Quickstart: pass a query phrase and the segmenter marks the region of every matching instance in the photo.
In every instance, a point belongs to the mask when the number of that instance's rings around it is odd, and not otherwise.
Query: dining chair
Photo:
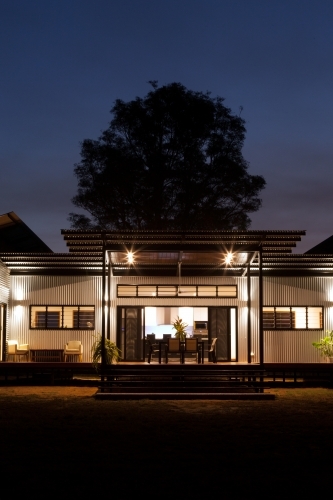
[[[211,361],[212,359],[213,363],[217,363],[216,352],[216,346],[217,338],[213,338],[211,343],[208,349],[208,360]]]
[[[150,363],[154,354],[157,354],[159,357],[159,345],[154,343],[153,342],[149,335],[147,335],[146,342],[148,353],[147,361],[150,365]],[[154,339],[152,340],[155,340],[155,336],[154,334]]]
[[[198,363],[199,352],[198,343],[198,339],[196,338],[185,338],[185,343],[184,348],[182,352],[183,364],[185,361],[185,354],[188,353],[195,354],[196,356],[196,360]]]
[[[179,353],[180,355],[180,363],[182,363],[182,354],[180,340],[175,338],[168,338],[168,342],[165,347],[165,362],[168,363],[168,358],[170,353],[175,353],[173,354]]]

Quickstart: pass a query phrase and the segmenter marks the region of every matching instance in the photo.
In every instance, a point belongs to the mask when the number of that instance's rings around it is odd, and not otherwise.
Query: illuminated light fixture
[[[233,253],[230,252],[229,251],[225,257],[225,263],[228,265],[232,263],[233,259]]]
[[[127,256],[127,260],[129,264],[133,264],[134,262],[134,256],[133,252],[128,252]]]

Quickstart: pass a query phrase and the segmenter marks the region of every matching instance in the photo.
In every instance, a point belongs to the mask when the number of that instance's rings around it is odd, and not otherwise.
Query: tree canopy
[[[75,229],[178,229],[182,230],[199,229],[246,229],[250,224],[249,213],[257,211],[261,205],[259,194],[266,184],[262,176],[248,174],[248,164],[243,157],[242,150],[245,137],[245,121],[239,116],[233,115],[230,109],[224,106],[224,99],[206,93],[189,90],[179,83],[173,83],[160,87],[153,80],[152,89],[145,97],[126,102],[120,99],[116,100],[111,110],[112,118],[109,126],[97,140],[85,139],[81,145],[81,162],[75,165],[75,174],[78,180],[78,193],[72,200],[74,205],[87,211],[90,215],[71,213],[69,219]]]

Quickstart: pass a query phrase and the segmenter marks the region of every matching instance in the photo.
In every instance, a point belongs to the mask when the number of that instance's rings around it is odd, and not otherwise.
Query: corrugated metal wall
[[[100,277],[77,276],[73,277],[63,276],[11,276],[11,287],[9,325],[10,338],[17,340],[21,343],[28,343],[31,348],[62,348],[70,340],[81,340],[83,347],[83,361],[91,361],[90,351],[94,340],[93,333],[101,332],[102,318],[101,296],[102,285]],[[95,305],[95,331],[77,330],[29,330],[29,305]]]
[[[267,306],[324,306],[323,330],[264,331],[264,362],[325,362],[325,359],[321,357],[316,349],[312,346],[312,342],[317,341],[323,336],[325,331],[333,329],[333,277],[273,277],[264,279],[264,305]]]
[[[5,347],[8,334],[8,308],[7,306],[9,302],[10,277],[8,268],[7,268],[0,259],[0,305],[1,303],[0,312],[1,316],[0,321],[1,328],[0,337],[0,362],[5,358],[6,347]],[[3,312],[5,307],[5,314]],[[5,318],[2,316],[6,316]]]
[[[8,304],[9,296],[10,279],[9,272],[8,268],[4,265],[2,261],[0,259],[0,303],[7,304]]]
[[[29,330],[29,305],[95,305],[96,319],[95,332],[101,332],[102,324],[102,277],[80,276],[75,277],[59,276],[11,276],[10,281],[9,319],[8,326],[11,339],[16,339],[21,343],[29,343],[31,347],[50,348],[62,348],[67,341],[77,339],[82,341],[84,348],[84,361],[90,361],[90,350],[94,339],[91,332],[79,330]],[[288,278],[277,277],[264,279],[264,305],[313,306],[324,306],[324,331],[264,331],[265,346],[263,359],[267,362],[317,362],[322,360],[310,343],[320,339],[326,329],[333,329],[333,278],[317,277]],[[228,306],[237,308],[238,339],[238,362],[248,362],[247,344],[248,327],[247,278],[218,277],[210,278],[204,277],[182,278],[181,283],[185,285],[226,284],[238,284],[238,299],[174,298],[116,298],[118,284],[177,284],[177,278],[127,277],[112,277],[110,283],[110,307],[111,339],[116,341],[116,306],[168,306],[189,307]],[[251,348],[253,362],[259,362],[259,324],[258,301],[258,278],[251,278]],[[8,272],[6,266],[0,266],[0,278],[4,297],[3,302],[8,301]]]

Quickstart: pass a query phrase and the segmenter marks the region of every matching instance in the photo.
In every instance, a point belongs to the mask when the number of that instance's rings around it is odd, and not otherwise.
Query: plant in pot
[[[105,358],[106,364],[111,365],[109,364],[117,363],[121,357],[121,352],[114,342],[106,338],[105,339]],[[91,349],[92,357],[92,363],[97,372],[101,361],[102,355],[102,338],[101,334],[96,335],[98,336],[94,336],[96,339]]]
[[[173,329],[176,329],[175,338],[179,338],[180,341],[184,341],[187,336],[186,328],[188,327],[188,324],[185,323],[178,315],[177,318],[173,323]]]
[[[328,360],[333,363],[333,330],[329,331],[328,329],[326,332],[327,336],[323,338],[318,342],[313,342],[312,344],[315,348],[319,350],[321,355],[326,357],[330,359]]]

